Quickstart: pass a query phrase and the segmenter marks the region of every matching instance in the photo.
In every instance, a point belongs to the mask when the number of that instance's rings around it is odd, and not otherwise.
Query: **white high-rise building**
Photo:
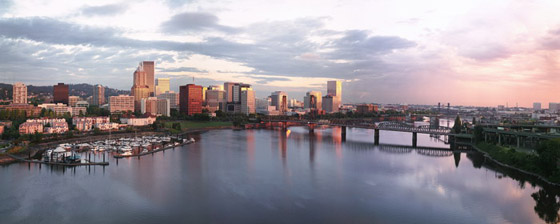
[[[13,104],[26,104],[28,103],[27,98],[27,86],[24,84],[20,82],[18,82],[13,85]]]
[[[158,78],[155,80],[156,88],[156,96],[167,92],[170,91],[170,79],[168,78]]]

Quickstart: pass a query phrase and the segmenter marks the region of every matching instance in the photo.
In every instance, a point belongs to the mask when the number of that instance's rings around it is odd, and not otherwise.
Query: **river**
[[[381,131],[380,146],[373,145],[373,130],[359,129],[348,129],[346,141],[342,141],[340,128],[316,129],[312,135],[303,127],[291,127],[289,132],[278,130],[217,130],[192,135],[198,142],[140,158],[110,159],[108,167],[91,167],[65,168],[23,163],[0,167],[0,223],[407,223],[540,223],[558,221],[558,191],[499,171],[476,153],[454,153],[430,148],[449,148],[448,145],[422,134],[418,135],[418,149],[411,148],[411,133]]]

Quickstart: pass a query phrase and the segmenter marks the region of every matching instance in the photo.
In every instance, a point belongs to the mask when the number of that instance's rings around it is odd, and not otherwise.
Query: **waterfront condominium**
[[[180,100],[180,112],[189,115],[193,115],[198,113],[202,113],[202,86],[197,85],[193,84],[188,84],[180,87],[180,91],[179,96]]]
[[[111,96],[109,99],[109,108],[111,113],[116,113],[123,112],[134,111],[135,107],[134,106],[134,96],[120,95],[118,96]]]
[[[53,87],[53,100],[55,104],[58,103],[62,103],[68,105],[69,103],[69,86],[64,84],[65,83],[59,83]]]
[[[27,86],[24,84],[20,82],[18,82],[13,85],[13,104],[27,104]]]

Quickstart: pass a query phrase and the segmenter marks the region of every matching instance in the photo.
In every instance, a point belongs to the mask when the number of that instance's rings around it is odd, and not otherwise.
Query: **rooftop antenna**
[[[195,82],[195,78],[196,77],[192,76],[193,81],[193,85]]]

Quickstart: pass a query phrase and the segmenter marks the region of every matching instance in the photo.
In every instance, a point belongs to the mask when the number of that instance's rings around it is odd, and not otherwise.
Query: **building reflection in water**
[[[255,149],[255,143],[254,130],[247,130],[246,133],[246,139],[247,157],[247,165],[252,172],[254,169]]]
[[[332,130],[332,141],[335,147],[335,154],[338,160],[340,161],[342,157],[342,128],[340,127],[333,127]]]

